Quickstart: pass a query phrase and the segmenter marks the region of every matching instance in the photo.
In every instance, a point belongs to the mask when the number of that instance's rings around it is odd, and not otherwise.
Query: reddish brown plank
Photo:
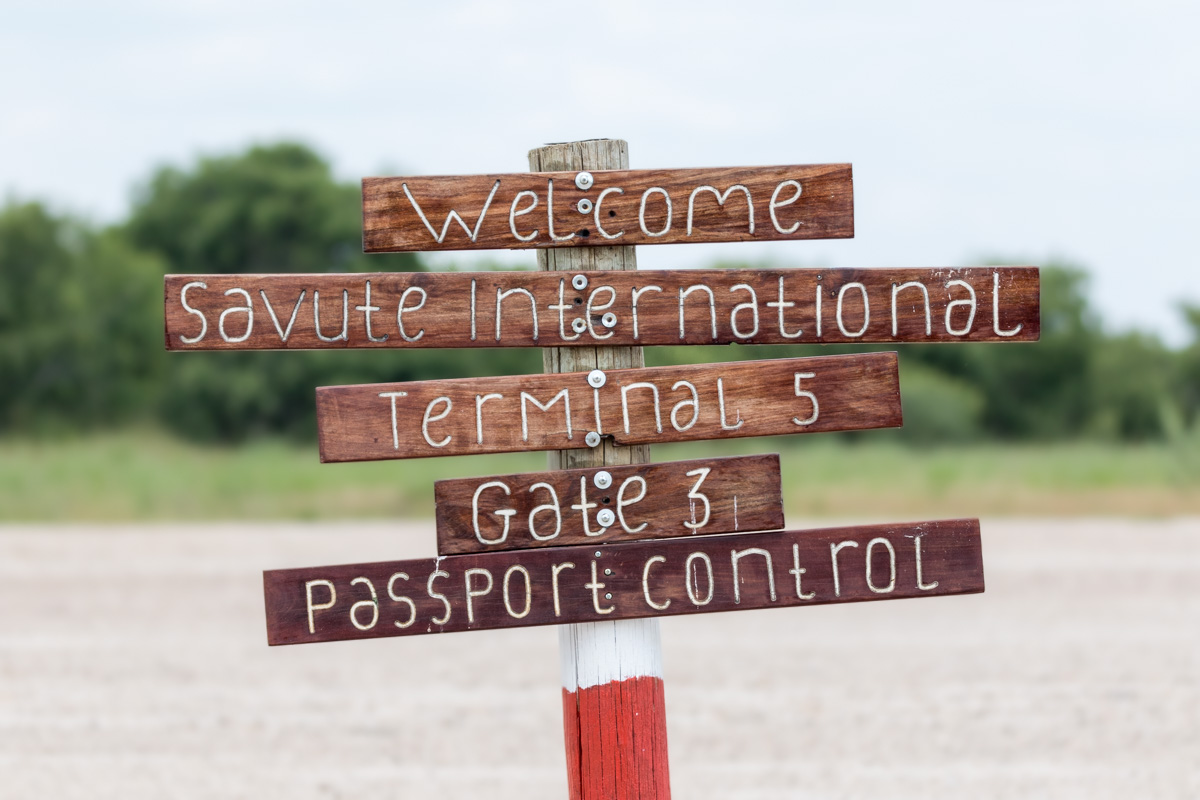
[[[548,172],[463,176],[368,177],[362,181],[364,245],[365,252],[636,245],[667,243],[846,238],[853,237],[853,184],[850,164],[828,164],[725,168],[650,170],[599,170],[589,173],[594,181],[584,189],[575,183],[579,172]]]
[[[578,273],[528,272],[233,275],[168,275],[163,286],[167,349],[294,349],[576,346],[617,345],[783,344],[884,342],[1035,341],[1039,335],[1039,270],[1035,267],[979,267],[973,268],[818,270],[814,269],[593,271]],[[583,290],[571,285],[576,274],[588,280]],[[604,314],[613,314],[612,327],[605,325]]]
[[[632,618],[983,592],[984,580],[978,520],[961,520],[849,527],[462,555],[381,563],[264,571],[268,642],[275,645]]]
[[[895,352],[740,362],[703,365],[610,370],[601,374],[603,386],[595,389],[584,372],[317,388],[316,397],[321,461],[332,462],[524,451],[582,449],[589,431],[611,437],[620,445],[675,441],[717,439],[901,426],[902,419]]]
[[[649,465],[614,466],[439,481],[435,483],[438,552],[443,555],[541,547],[604,543],[735,532],[773,530],[784,526],[779,459],[778,454],[693,460]]]

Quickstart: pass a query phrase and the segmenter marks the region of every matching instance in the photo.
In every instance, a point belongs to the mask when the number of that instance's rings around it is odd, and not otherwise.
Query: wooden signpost
[[[712,365],[603,370],[560,374],[330,387],[317,389],[317,415],[321,460],[332,462],[595,447],[606,436],[620,445],[781,435],[807,432],[853,430],[901,426],[901,410],[895,353],[868,354],[739,362]]]
[[[636,272],[634,244],[836,238],[854,235],[850,165],[629,171],[625,142],[596,140],[541,147],[530,153],[531,174],[364,179],[362,183],[365,251],[536,248],[541,272],[175,276],[164,280],[165,335],[170,350],[542,346],[546,374],[318,388],[317,405],[321,460],[330,462],[548,450],[551,471],[442,481],[436,483],[437,557],[394,562],[275,570],[264,572],[268,641],[272,645],[559,624],[569,796],[574,800],[669,799],[664,688],[657,618],[671,615],[982,592],[985,584],[977,519],[783,532],[779,458],[759,455],[649,465],[649,443],[893,427],[902,424],[896,355],[883,353],[645,368],[641,345],[1036,341],[1039,335],[1039,271],[1033,267],[853,270],[676,270]]]
[[[566,247],[853,237],[853,190],[850,164],[833,165],[657,170],[544,171],[503,175],[369,178],[363,180],[364,250],[369,253],[396,251]]]
[[[404,561],[268,571],[265,576],[268,642],[274,645],[650,617],[982,592],[984,587],[978,520],[953,520],[906,525],[880,525],[814,530],[677,538],[612,545],[594,545],[449,556]]]
[[[434,483],[439,554],[488,552],[500,550],[611,542],[779,529],[784,525],[779,455],[765,455],[695,460],[652,465],[551,471],[495,478],[445,480]]]
[[[278,275],[169,275],[165,282],[166,338],[170,350],[515,347],[567,347],[629,345],[1009,341],[1036,341],[1039,335],[1038,270],[1033,267],[993,267],[989,268],[817,270],[781,269],[745,270],[733,269],[555,273],[541,272],[310,274]]]

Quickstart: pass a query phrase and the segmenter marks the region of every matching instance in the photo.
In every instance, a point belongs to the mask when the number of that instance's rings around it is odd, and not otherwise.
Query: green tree
[[[133,249],[116,230],[98,232],[77,219],[53,213],[40,203],[21,203],[0,210],[0,430],[29,432],[79,428],[124,421],[143,415],[151,407],[163,362],[161,316],[161,261]]]

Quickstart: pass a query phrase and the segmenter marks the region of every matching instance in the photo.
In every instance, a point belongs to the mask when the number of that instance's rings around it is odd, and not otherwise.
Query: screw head
[[[595,551],[595,557],[597,558],[601,557],[601,551]]]
[[[612,570],[607,568],[604,571],[604,575],[608,576],[612,575]]]
[[[572,277],[571,283],[574,289],[582,291],[588,286],[588,280],[587,276],[581,274],[577,274]]]
[[[571,326],[573,331],[577,333],[582,333],[587,330],[587,322],[582,318],[577,318],[572,321]]]
[[[610,593],[606,593],[605,595],[605,599],[607,600],[611,600],[612,598],[612,594]]]
[[[594,388],[602,388],[606,383],[606,375],[602,370],[596,369],[589,372],[587,378],[588,384]]]
[[[609,509],[602,509],[597,514],[597,522],[603,527],[607,528],[614,524],[616,520],[616,517],[613,511]]]
[[[602,440],[599,434],[595,432],[588,432],[585,437],[585,443],[590,447],[596,447],[600,445]]]
[[[593,205],[591,201],[585,198],[578,201],[577,208],[580,213],[586,215],[592,211]]]
[[[602,325],[607,328],[612,328],[616,326],[618,319],[614,312],[608,312],[603,315],[601,321]]]
[[[585,191],[591,188],[594,183],[594,179],[591,173],[586,171],[584,171],[577,174],[575,181],[577,188]]]
[[[596,487],[602,489],[609,488],[612,484],[612,477],[611,473],[605,470],[601,470],[595,474],[593,479]]]

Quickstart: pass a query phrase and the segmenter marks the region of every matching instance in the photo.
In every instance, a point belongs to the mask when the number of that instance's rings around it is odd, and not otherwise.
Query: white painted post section
[[[658,620],[639,618],[560,626],[560,654],[563,684],[564,728],[569,788],[571,800],[670,800],[661,645]],[[531,171],[585,171],[628,168],[627,143],[619,140],[592,140],[544,146],[528,153]],[[545,373],[603,370],[644,366],[641,347],[580,347],[544,349]],[[538,249],[539,268],[550,271],[636,270],[632,246]],[[616,447],[608,437],[595,449],[550,452],[549,467],[560,469],[649,462],[649,446]],[[600,187],[585,194],[594,203]]]

